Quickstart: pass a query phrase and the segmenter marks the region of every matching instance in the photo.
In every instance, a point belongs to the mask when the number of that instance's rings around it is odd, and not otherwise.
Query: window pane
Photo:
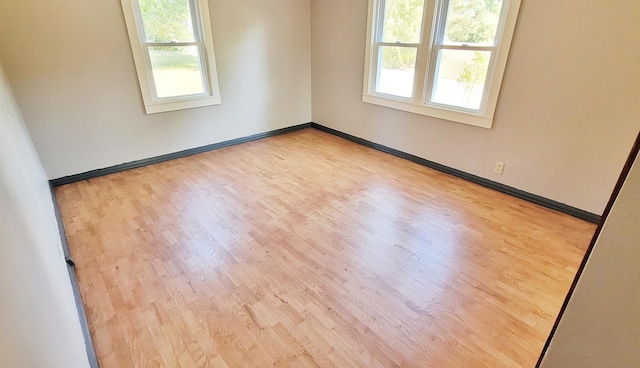
[[[202,68],[197,46],[186,46],[182,47],[148,47],[153,71],[153,75],[156,87],[157,96],[161,98],[198,94],[205,93],[203,78]]]
[[[477,110],[480,109],[491,52],[487,51],[451,50],[439,50],[437,68],[433,90],[432,102],[459,107]]]
[[[446,23],[444,39],[444,44],[494,45],[495,41],[496,33],[502,7],[502,0],[450,0]]]
[[[394,42],[408,43],[419,43],[424,4],[424,0],[386,0],[385,13],[382,42]]]
[[[138,0],[140,8],[143,25],[147,42],[165,43],[172,42],[188,42],[195,41],[189,0]]]
[[[376,92],[405,97],[412,98],[416,60],[417,48],[411,47],[396,47],[382,46],[380,48],[379,61],[380,65],[376,83]]]

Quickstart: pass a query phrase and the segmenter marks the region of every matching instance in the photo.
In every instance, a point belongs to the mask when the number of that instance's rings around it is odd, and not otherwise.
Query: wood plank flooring
[[[533,367],[596,226],[313,129],[308,129],[57,188],[56,192],[77,271],[79,283],[101,367]]]

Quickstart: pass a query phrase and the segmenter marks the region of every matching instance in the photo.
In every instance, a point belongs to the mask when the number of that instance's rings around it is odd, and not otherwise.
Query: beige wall
[[[295,0],[257,1],[210,0],[223,105],[144,116],[119,1],[75,2],[64,0],[6,1],[0,14],[0,59],[4,65],[49,179],[59,177],[312,121],[418,156],[595,213],[601,213],[636,132],[640,129],[640,105],[635,102],[640,83],[637,65],[640,49],[629,45],[637,44],[636,19],[640,18],[640,2],[627,0],[610,3],[572,0],[560,2],[549,0],[524,1],[493,129],[487,130],[367,104],[361,102],[367,0]],[[492,173],[496,160],[507,163],[502,177]]]
[[[638,43],[638,20],[640,16],[640,2],[633,0],[611,2],[570,0],[563,1],[547,0],[523,1],[493,129],[483,129],[363,103],[361,99],[367,10],[367,0],[311,0],[312,27],[313,121],[402,151],[601,215],[640,125],[640,105],[637,101],[640,88],[640,48],[631,46]],[[496,161],[506,162],[503,177],[492,173]]]
[[[640,363],[640,206],[640,160],[637,158],[605,224],[563,316],[543,362],[542,368],[621,367],[637,367]]]
[[[88,367],[88,361],[67,269],[63,256],[59,252],[60,240],[47,179],[34,149],[0,64],[0,151],[0,367],[49,367],[53,368]],[[7,109],[8,115],[3,111],[3,107]]]
[[[49,178],[55,178],[222,141],[308,122],[311,118],[309,1],[291,0],[209,0],[222,99],[222,105],[153,115],[144,114],[129,43],[119,0],[97,1],[35,0],[31,1],[4,1],[0,13],[0,60],[4,65],[34,142]]]

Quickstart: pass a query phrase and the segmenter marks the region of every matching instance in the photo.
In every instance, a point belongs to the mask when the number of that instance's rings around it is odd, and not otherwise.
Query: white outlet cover
[[[2,104],[2,108],[6,116],[8,124],[12,124],[12,122],[9,110],[7,108],[4,104]]]
[[[58,242],[56,243],[59,254],[64,258],[64,252],[61,242]]]

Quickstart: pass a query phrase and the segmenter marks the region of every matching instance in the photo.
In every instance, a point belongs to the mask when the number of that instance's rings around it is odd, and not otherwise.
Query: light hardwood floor
[[[101,367],[408,367],[533,367],[596,226],[313,129],[308,129],[57,188],[56,192],[77,271],[79,283]]]

